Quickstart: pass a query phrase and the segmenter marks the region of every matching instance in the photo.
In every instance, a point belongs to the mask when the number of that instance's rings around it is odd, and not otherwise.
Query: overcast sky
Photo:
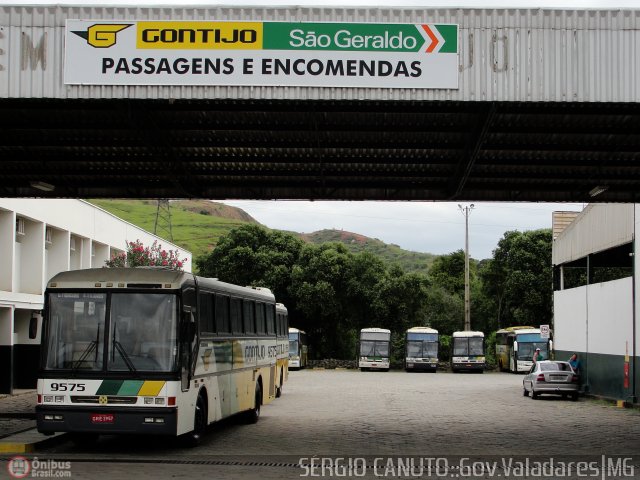
[[[241,208],[267,227],[306,233],[324,229],[340,229],[364,235],[398,245],[407,250],[437,254],[447,254],[465,247],[465,218],[458,207],[458,203],[438,202],[393,202],[261,201],[239,200],[222,202]],[[475,207],[469,217],[469,234],[470,256],[477,259],[489,258],[506,231],[513,230],[523,231],[552,227],[552,212],[560,210],[581,211],[585,204],[567,203],[556,204],[546,203],[494,203],[474,202]],[[471,202],[460,204],[468,206]]]

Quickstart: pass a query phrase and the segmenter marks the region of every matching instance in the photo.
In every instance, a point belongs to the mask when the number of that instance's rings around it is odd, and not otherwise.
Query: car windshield
[[[569,372],[573,370],[568,363],[560,362],[545,362],[540,364],[540,371],[565,371]]]

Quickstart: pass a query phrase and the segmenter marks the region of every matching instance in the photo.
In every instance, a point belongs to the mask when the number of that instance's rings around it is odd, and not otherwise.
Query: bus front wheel
[[[276,398],[280,398],[282,394],[283,382],[283,370],[281,370],[280,375],[279,385],[277,386],[276,387]]]
[[[207,423],[207,413],[206,404],[203,396],[199,394],[196,403],[194,415],[194,429],[190,432],[186,434],[185,439],[186,446],[191,447],[199,446],[206,431]]]

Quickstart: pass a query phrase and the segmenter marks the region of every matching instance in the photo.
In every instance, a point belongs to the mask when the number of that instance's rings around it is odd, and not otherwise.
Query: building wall
[[[638,289],[638,274],[634,276],[607,282],[588,285],[554,292],[554,343],[556,358],[567,359],[573,352],[578,353],[582,363],[582,386],[588,393],[628,401],[637,401],[638,394],[640,358],[637,348],[640,344],[640,334],[637,320],[639,313],[635,293]],[[554,264],[576,260],[610,247],[621,245],[634,238],[637,226],[637,205],[609,205],[590,205],[554,242]],[[634,271],[638,271],[638,258],[634,255]],[[625,386],[625,363],[628,368],[627,386]]]
[[[13,388],[35,388],[40,353],[41,313],[43,308],[44,292],[48,279],[61,271],[102,266],[112,255],[126,250],[126,241],[140,240],[144,245],[150,245],[156,240],[166,249],[179,249],[181,258],[187,258],[183,268],[190,273],[192,266],[192,254],[101,209],[81,200],[69,199],[1,199],[0,201],[0,255],[4,262],[0,270],[0,393],[11,393]],[[38,324],[36,339],[29,338],[29,327],[33,317]],[[16,232],[16,218],[24,220],[24,235]]]

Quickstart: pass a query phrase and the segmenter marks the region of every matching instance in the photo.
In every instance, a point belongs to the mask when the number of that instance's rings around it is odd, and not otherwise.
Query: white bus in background
[[[358,349],[358,365],[361,371],[372,369],[376,369],[388,371],[390,367],[390,337],[391,333],[389,329],[375,328],[363,328],[360,333],[360,339]]]
[[[289,347],[289,369],[300,369],[308,366],[308,341],[306,332],[303,331],[296,328],[291,327],[288,329]]]
[[[483,372],[485,367],[484,333],[477,331],[459,331],[453,333],[452,340],[452,344],[451,365],[453,372],[457,372],[465,370],[472,371],[478,371]]]
[[[197,444],[210,423],[241,412],[250,424],[258,420],[262,405],[273,401],[285,377],[285,363],[277,361],[286,354],[287,326],[283,307],[276,308],[275,296],[267,289],[243,287],[179,271],[148,268],[102,268],[64,272],[56,275],[47,284],[43,322],[41,367],[38,380],[36,414],[38,431],[42,433],[70,432],[83,443],[93,440],[101,434],[144,434],[182,436],[191,444]]]
[[[533,356],[537,348],[541,350],[540,354],[544,360],[549,360],[552,349],[553,342],[548,338],[543,338],[539,328],[529,327],[510,327],[496,332],[496,350],[498,362],[500,370],[507,370],[514,373],[524,372],[528,372],[533,364]]]
[[[288,378],[288,371],[289,357],[288,348],[289,344],[288,339],[288,310],[282,303],[276,303],[276,321],[277,353],[276,371],[278,376],[276,387],[276,397],[281,397],[283,385]]]
[[[438,330],[427,327],[412,327],[406,331],[405,362],[405,371],[420,370],[424,370],[437,371],[438,361],[438,353],[439,337]]]

